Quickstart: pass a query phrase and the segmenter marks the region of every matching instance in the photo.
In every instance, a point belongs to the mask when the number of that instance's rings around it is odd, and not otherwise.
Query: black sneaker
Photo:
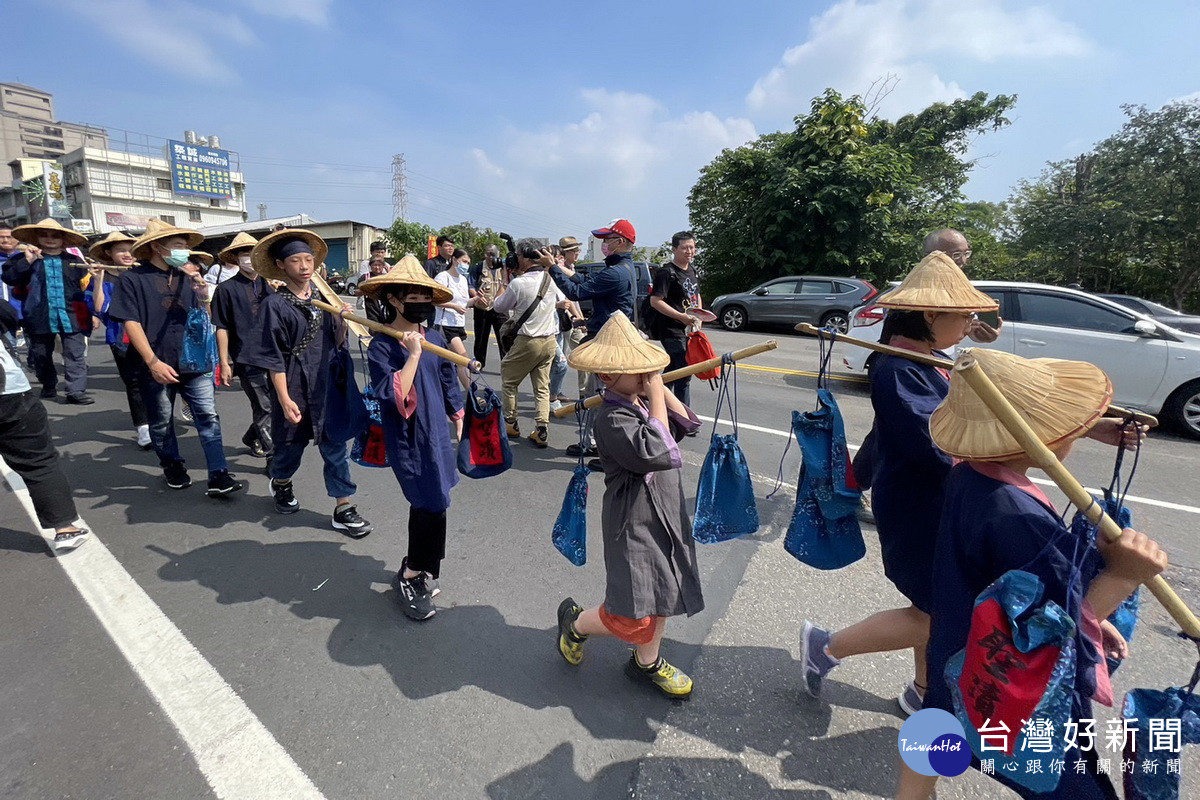
[[[577,443],[573,443],[566,448],[566,455],[572,457],[578,458],[581,453],[581,446]],[[586,457],[594,457],[598,455],[597,447],[593,444],[582,450],[582,454]]]
[[[184,489],[190,486],[192,482],[182,461],[173,461],[164,466],[164,476],[169,487],[178,490]]]
[[[272,481],[272,488],[275,508],[278,513],[285,514],[289,514],[296,513],[299,509],[299,504],[294,495],[293,488],[291,481],[281,484]]]
[[[40,398],[45,399],[53,399],[57,397],[57,392],[56,388],[52,387],[42,387],[40,394]]]
[[[597,458],[593,458],[587,462],[587,466],[590,471],[602,473],[605,471],[602,462]]]
[[[258,442],[255,442],[249,446],[249,454],[254,457],[259,458],[268,458],[272,455],[271,451],[264,448],[262,444]]]
[[[85,393],[78,393],[76,394],[70,394],[66,396],[65,400],[67,404],[80,405],[89,405],[94,403],[95,401],[93,397]]]
[[[405,558],[400,569],[393,578],[392,585],[397,591],[398,600],[405,614],[410,618],[419,621],[428,619],[436,614],[436,608],[432,602],[433,593],[428,584],[428,576],[423,571],[413,578],[407,579],[403,577],[407,564],[407,558]]]
[[[332,519],[333,528],[352,538],[358,539],[364,537],[373,531],[373,526],[359,515],[355,506],[347,502],[336,507]]]
[[[55,553],[67,552],[81,545],[87,540],[89,533],[88,529],[77,528],[56,533],[53,543],[53,549]]]
[[[220,471],[211,476],[208,481],[207,496],[214,497],[228,495],[240,491],[245,488],[244,483],[234,480],[234,477],[227,471]]]

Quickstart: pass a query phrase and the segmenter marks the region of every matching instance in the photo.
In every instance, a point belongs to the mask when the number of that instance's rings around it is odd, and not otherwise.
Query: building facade
[[[58,121],[55,117],[52,94],[35,88],[15,83],[0,83],[0,165],[19,159],[56,160],[67,153],[82,147],[108,148],[108,134],[104,128]]]

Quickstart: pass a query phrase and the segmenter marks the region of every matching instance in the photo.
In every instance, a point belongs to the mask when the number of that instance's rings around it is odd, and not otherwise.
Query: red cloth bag
[[[693,365],[718,357],[711,342],[702,331],[696,331],[689,335],[686,353],[686,361],[688,365]],[[720,375],[720,366],[697,373],[696,377],[702,380],[716,380]]]

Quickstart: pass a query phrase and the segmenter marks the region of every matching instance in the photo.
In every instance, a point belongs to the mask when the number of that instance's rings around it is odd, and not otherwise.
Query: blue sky
[[[333,0],[44,0],[6,9],[7,44],[2,77],[52,91],[59,118],[178,138],[186,128],[217,135],[242,157],[252,217],[263,201],[272,217],[304,212],[323,220],[354,218],[382,226],[391,221],[391,156],[404,152],[409,168],[409,217],[438,226],[467,219],[524,236],[580,235],[621,215],[638,225],[640,243],[656,244],[687,224],[686,195],[698,171],[722,149],[788,126],[827,85],[853,95],[888,75],[898,81],[879,109],[888,118],[978,91],[1019,94],[1010,129],[978,139],[972,151],[981,160],[966,191],[972,199],[1003,200],[1020,179],[1036,177],[1047,161],[1073,157],[1121,126],[1123,102],[1151,105],[1200,94],[1200,64],[1194,49],[1200,4],[1186,0],[1132,3],[1109,0],[1069,0],[1037,4],[1012,0],[945,0],[609,2],[596,7],[556,2],[434,3]]]

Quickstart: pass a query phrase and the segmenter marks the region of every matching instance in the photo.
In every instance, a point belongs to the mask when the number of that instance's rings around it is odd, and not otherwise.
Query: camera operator
[[[493,309],[496,300],[507,288],[508,282],[504,265],[500,258],[498,245],[491,244],[485,250],[485,259],[474,266],[472,278],[476,294],[474,313],[474,359],[480,363],[481,369],[486,363],[489,338],[493,329],[498,332],[506,317]],[[497,336],[497,341],[501,360],[505,355],[505,351]]]

